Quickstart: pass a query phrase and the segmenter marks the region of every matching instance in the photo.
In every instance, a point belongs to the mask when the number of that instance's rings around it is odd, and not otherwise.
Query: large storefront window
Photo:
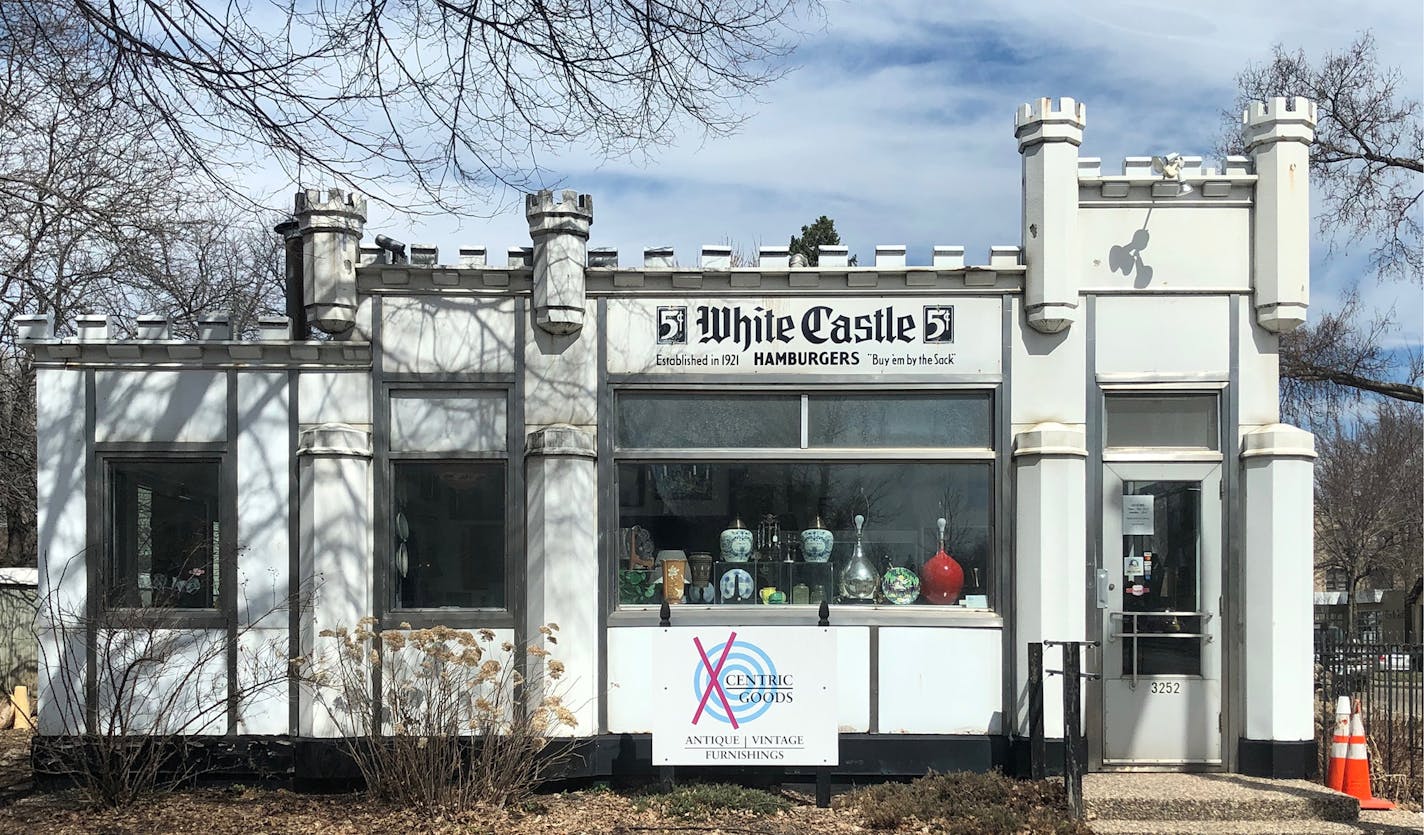
[[[992,606],[992,403],[988,392],[873,395],[857,393],[795,394],[678,394],[626,392],[619,398],[616,471],[619,523],[616,546],[619,605],[636,606],[668,601],[712,606],[820,604],[941,605],[982,609]]]
[[[109,461],[109,544],[108,601],[111,606],[197,610],[217,609],[220,590],[219,524],[220,464],[215,460],[115,460]]]

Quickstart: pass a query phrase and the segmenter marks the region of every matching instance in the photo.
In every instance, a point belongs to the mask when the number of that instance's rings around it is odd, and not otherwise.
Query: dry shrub
[[[568,757],[571,746],[552,737],[560,730],[578,725],[562,696],[563,663],[554,659],[545,645],[557,645],[557,624],[540,627],[539,637],[522,648],[497,639],[491,630],[464,631],[445,627],[373,631],[374,619],[360,620],[354,630],[324,630],[320,635],[335,642],[334,652],[317,654],[304,673],[339,729],[370,793],[382,800],[434,810],[463,810],[478,806],[504,807],[521,802],[537,788],[548,771]]]
[[[645,795],[637,800],[635,807],[640,810],[652,809],[667,817],[703,820],[712,820],[729,813],[750,816],[772,815],[791,809],[791,803],[784,798],[764,790],[725,783],[693,783],[675,786],[669,791]]]
[[[1416,808],[1424,797],[1424,765],[1421,761],[1420,745],[1424,740],[1424,720],[1416,716],[1411,724],[1407,718],[1401,717],[1390,722],[1382,719],[1372,722],[1368,728],[1369,756],[1373,794]]]
[[[1019,833],[1089,833],[1088,829],[1069,815],[1063,785],[1047,781],[1020,781],[997,773],[954,772],[946,774],[931,774],[908,783],[889,783],[858,789],[842,799],[839,805],[855,810],[868,827],[875,829],[896,829],[906,824],[952,835],[1015,835]]]

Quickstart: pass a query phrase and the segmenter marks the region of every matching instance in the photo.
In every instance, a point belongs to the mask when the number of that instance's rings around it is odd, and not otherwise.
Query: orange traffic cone
[[[1343,791],[1357,799],[1361,809],[1378,810],[1387,810],[1395,808],[1393,804],[1385,800],[1373,798],[1371,790],[1367,745],[1363,722],[1357,701],[1351,720],[1349,741],[1344,776]]]
[[[1341,696],[1338,701],[1325,786],[1337,791],[1343,791],[1346,762],[1347,762],[1351,712],[1349,697]]]

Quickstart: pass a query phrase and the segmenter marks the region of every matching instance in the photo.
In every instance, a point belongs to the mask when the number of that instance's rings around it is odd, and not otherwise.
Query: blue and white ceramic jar
[[[747,562],[753,550],[753,532],[743,526],[739,518],[734,520],[730,527],[722,531],[719,538],[720,554],[722,560],[728,562]]]
[[[823,563],[829,560],[834,544],[834,536],[832,532],[824,527],[821,518],[817,516],[813,527],[801,531],[802,554],[806,562]]]

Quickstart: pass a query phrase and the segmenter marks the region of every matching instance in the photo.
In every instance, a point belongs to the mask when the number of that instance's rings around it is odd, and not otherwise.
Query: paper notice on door
[[[1154,535],[1154,497],[1150,495],[1123,495],[1122,535]]]

